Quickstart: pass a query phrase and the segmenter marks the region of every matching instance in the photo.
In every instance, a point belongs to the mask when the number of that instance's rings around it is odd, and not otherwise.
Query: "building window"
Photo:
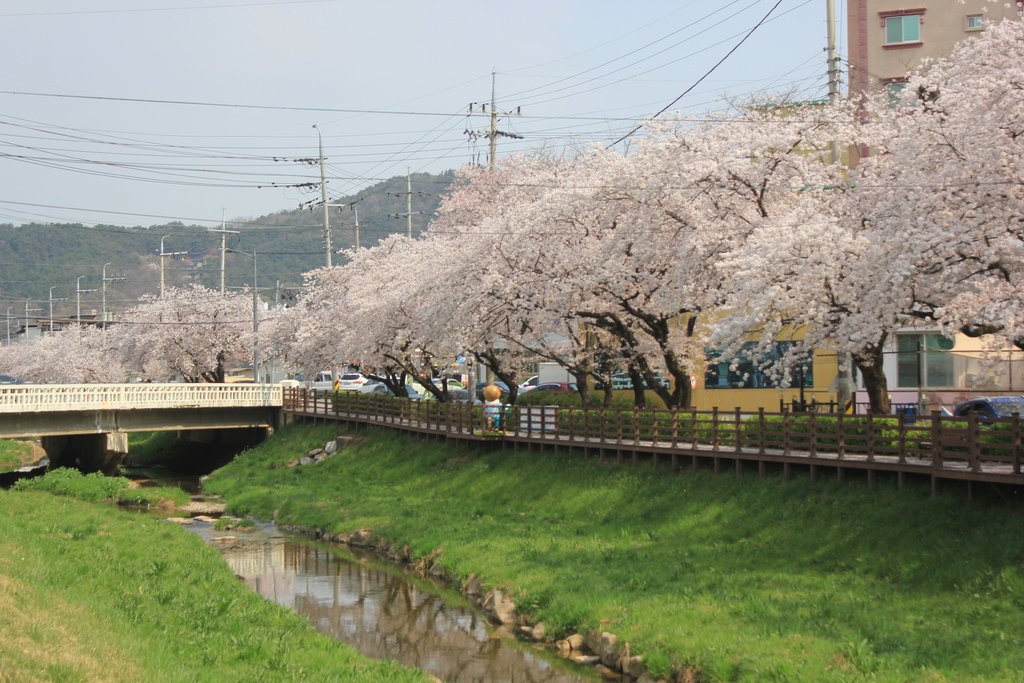
[[[984,29],[984,22],[983,15],[979,14],[972,15],[967,15],[965,22],[965,30],[970,31],[978,31]]]
[[[907,84],[906,80],[900,79],[898,80],[889,80],[884,82],[885,89],[888,101],[888,106],[895,109],[899,104],[904,90]]]
[[[893,16],[885,17],[885,45],[893,45],[921,42],[921,15],[913,14],[914,15]]]
[[[791,342],[775,342],[768,353],[758,353],[755,343],[746,344],[740,354],[734,370],[732,360],[719,357],[718,353],[710,349],[706,351],[707,362],[705,374],[705,389],[751,388],[778,388],[781,383],[764,369],[769,364],[781,360],[791,346]],[[798,367],[790,368],[790,388],[810,387],[813,385],[813,361],[808,357]]]
[[[955,386],[954,358],[950,351],[954,345],[954,341],[942,335],[933,333],[897,335],[897,388],[942,388]]]

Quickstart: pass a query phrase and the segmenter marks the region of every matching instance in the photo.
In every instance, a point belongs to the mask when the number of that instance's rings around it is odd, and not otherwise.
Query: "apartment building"
[[[847,0],[849,92],[851,96],[886,88],[896,95],[906,81],[907,75],[925,59],[947,56],[956,43],[984,30],[987,23],[1018,16],[1024,3],[1019,1],[953,0]]]

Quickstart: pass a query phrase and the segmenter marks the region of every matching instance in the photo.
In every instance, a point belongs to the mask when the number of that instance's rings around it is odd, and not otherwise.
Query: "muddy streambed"
[[[407,574],[399,568],[383,564],[372,556],[354,556],[340,549],[286,535],[272,526],[259,526],[251,530],[216,531],[210,522],[195,521],[187,527],[215,546],[235,573],[254,591],[307,617],[319,631],[354,645],[364,655],[379,659],[390,659],[421,669],[446,682],[542,682],[565,683],[600,679],[594,672],[566,661],[536,645],[518,640],[495,629],[458,594]]]

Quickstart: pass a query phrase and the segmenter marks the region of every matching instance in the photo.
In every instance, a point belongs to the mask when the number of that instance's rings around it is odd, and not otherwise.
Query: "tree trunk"
[[[634,405],[638,408],[646,408],[646,392],[642,375],[636,368],[631,366],[628,370],[631,380],[634,397]]]
[[[882,344],[868,348],[863,352],[852,354],[855,365],[862,374],[869,401],[869,412],[873,415],[890,415],[891,407],[887,386],[887,380],[882,363],[883,357]]]

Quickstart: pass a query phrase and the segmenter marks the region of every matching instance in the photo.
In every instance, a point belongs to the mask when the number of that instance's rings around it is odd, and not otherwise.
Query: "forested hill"
[[[168,286],[199,282],[209,287],[220,287],[220,235],[207,232],[207,227],[177,223],[132,227],[32,223],[18,226],[0,223],[0,315],[24,315],[26,298],[33,317],[48,315],[51,286],[55,301],[55,315],[74,314],[77,277],[84,276],[80,287],[99,291],[81,294],[83,315],[101,307],[102,266],[108,262],[107,310],[120,311],[146,293],[157,293],[160,279],[160,238],[165,234],[164,251],[188,253],[165,259],[165,276]],[[278,281],[284,290],[302,283],[302,273],[324,265],[322,208],[287,210],[255,218],[239,218],[227,221],[227,228],[242,233],[228,236],[228,249],[257,254],[258,285],[266,298],[271,298]],[[406,233],[406,211],[407,178],[402,176],[381,182],[354,195],[330,201],[339,204],[357,202],[362,246],[371,246],[390,233]],[[430,220],[454,175],[412,174],[412,220],[414,235],[418,235]],[[333,248],[350,248],[354,241],[354,212],[349,208],[331,208],[330,218]],[[250,256],[229,252],[226,259],[226,287],[234,288],[253,284],[253,264]],[[335,265],[344,259],[335,253]],[[122,275],[125,280],[108,280]]]

